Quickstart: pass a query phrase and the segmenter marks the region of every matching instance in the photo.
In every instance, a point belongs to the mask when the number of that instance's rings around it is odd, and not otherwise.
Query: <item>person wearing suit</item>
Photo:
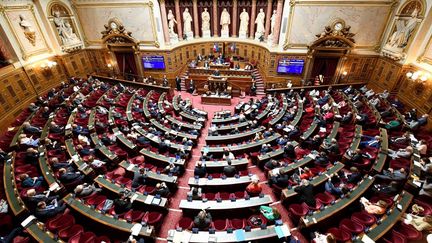
[[[197,176],[201,178],[206,176],[207,172],[206,173],[206,168],[205,164],[204,167],[200,161],[199,161],[196,166],[194,170],[194,176]]]
[[[42,133],[41,132],[42,130],[40,128],[33,126],[28,122],[24,122],[23,124],[24,130],[25,133],[36,134]]]
[[[313,189],[313,185],[310,184],[308,180],[304,179],[301,182],[300,186],[296,187],[294,190],[299,196],[300,202],[305,202],[308,206],[313,207],[317,206],[316,205],[316,202],[314,198]]]
[[[137,188],[142,185],[145,185],[146,179],[145,181],[146,176],[145,174],[145,170],[144,168],[140,168],[139,171],[135,171],[134,174],[132,182],[132,188]]]
[[[118,198],[114,199],[114,203],[113,204],[115,207],[115,211],[117,214],[121,214],[125,213],[131,209],[132,207],[132,203],[129,198],[124,194],[126,193],[122,193],[120,197],[121,198]]]
[[[63,212],[66,208],[66,205],[61,201],[60,200],[57,204],[56,199],[55,202],[50,204],[45,203],[47,202],[42,201],[37,204],[37,209],[36,207],[35,215],[38,219],[42,219],[42,220],[54,217],[55,216],[59,213]]]
[[[86,183],[78,185],[77,185],[75,189],[74,190],[75,195],[78,197],[85,197],[90,195],[96,192],[100,192],[102,190],[99,188],[97,188],[93,185],[89,185]]]
[[[209,227],[211,223],[212,219],[211,214],[203,210],[198,213],[198,214],[194,219],[194,226],[199,229],[202,230],[203,230]]]
[[[231,160],[228,160],[226,166],[224,166],[223,171],[224,175],[228,177],[233,177],[236,173],[236,168],[232,165]]]
[[[30,187],[37,188],[41,186],[44,180],[44,178],[42,177],[36,177],[32,178],[27,174],[20,174],[19,177],[21,181],[21,186],[24,187]]]
[[[61,168],[59,171],[60,177],[59,175],[59,179],[62,183],[66,184],[74,182],[79,182],[83,180],[84,178],[85,177],[78,172],[68,172],[65,168]]]

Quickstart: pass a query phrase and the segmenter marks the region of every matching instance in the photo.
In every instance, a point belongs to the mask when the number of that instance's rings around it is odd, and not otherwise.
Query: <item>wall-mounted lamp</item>
[[[47,61],[43,63],[42,63],[40,67],[43,69],[50,69],[58,64],[56,63],[58,62],[53,61],[49,61],[49,60]]]
[[[342,76],[347,76],[348,72],[347,71],[343,71],[342,74]]]
[[[406,75],[407,78],[412,80],[415,81],[422,83],[428,80],[430,75],[427,73],[421,71],[417,71],[415,72],[407,72]]]

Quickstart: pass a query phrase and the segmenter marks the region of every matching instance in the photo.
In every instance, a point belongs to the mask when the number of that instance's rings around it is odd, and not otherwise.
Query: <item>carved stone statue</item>
[[[392,48],[404,48],[408,43],[412,33],[417,25],[417,24],[422,20],[418,18],[418,10],[417,8],[413,10],[413,11],[410,19],[406,21],[401,19],[396,20],[396,29],[389,39],[388,41],[388,45]]]
[[[246,12],[246,9],[243,9],[242,13],[240,15],[240,22],[239,33],[243,32],[243,33],[247,34],[248,32],[248,30],[249,18],[250,20],[248,12]]]
[[[22,28],[25,36],[34,47],[36,43],[36,37],[35,32],[33,28],[31,23],[26,19],[25,15],[21,14],[19,16],[20,20],[19,24]]]
[[[276,10],[273,10],[273,13],[271,17],[271,29],[270,34],[271,32],[270,36],[271,34],[273,37],[275,25],[276,24],[277,12]]]
[[[53,21],[57,29],[59,35],[61,39],[63,45],[66,45],[75,43],[79,43],[80,41],[76,34],[74,32],[69,22],[64,20],[65,19],[60,16],[60,11],[54,11],[53,16],[54,14],[54,18]]]
[[[204,10],[201,14],[202,24],[202,29],[203,33],[205,31],[210,31],[210,15],[208,11],[207,12],[207,8],[204,8]]]
[[[263,9],[261,8],[256,18],[255,23],[256,24],[257,24],[256,34],[255,37],[258,38],[259,38],[264,35],[265,31],[265,24],[264,26],[265,20],[265,14]]]
[[[183,13],[183,26],[184,34],[187,34],[192,32],[192,26],[191,24],[193,20],[191,14],[189,12],[188,8],[185,8],[184,12]],[[193,32],[192,35],[193,37]]]
[[[169,31],[170,36],[177,36],[177,34],[175,32],[174,27],[176,23],[177,25],[177,22],[174,15],[173,16],[172,10],[169,10],[167,15]]]
[[[230,15],[226,8],[224,8],[221,14],[220,23],[220,24],[222,27],[222,32],[229,33],[229,26],[231,22],[230,19]]]

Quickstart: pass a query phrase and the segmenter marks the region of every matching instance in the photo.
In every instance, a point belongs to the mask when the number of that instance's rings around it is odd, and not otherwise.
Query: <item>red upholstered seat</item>
[[[227,219],[216,219],[211,223],[211,227],[218,231],[224,231],[228,228],[229,224],[229,220]]]
[[[176,228],[180,228],[179,227],[183,229],[191,230],[193,226],[193,222],[192,218],[186,217],[182,217],[177,224]]]
[[[306,207],[302,204],[291,204],[289,207],[289,211],[294,218],[298,219],[304,216],[308,213],[308,208]]]
[[[230,198],[231,193],[225,192],[220,192],[219,194],[219,198],[223,200],[229,200]]]
[[[60,231],[59,230],[58,236],[63,240],[67,240],[78,234],[82,233],[84,231],[82,226],[77,224],[74,225],[68,228],[64,229]]]
[[[17,236],[13,239],[12,243],[25,243],[30,242],[30,237],[26,236]]]
[[[125,219],[132,222],[139,222],[141,221],[145,214],[145,212],[136,210],[129,210],[124,216]]]
[[[400,223],[393,229],[396,231],[399,233],[400,233],[405,236],[408,241],[414,241],[421,240],[423,236],[422,232],[416,230],[413,226],[405,224],[406,223]]]
[[[350,240],[351,238],[351,234],[348,232],[342,229],[335,227],[334,227],[327,230],[327,233],[331,233],[335,238],[337,241],[338,242],[346,242]]]
[[[70,227],[75,224],[75,220],[73,216],[69,214],[60,214],[55,217],[47,221],[45,225],[49,231],[56,232],[67,228]]]
[[[361,224],[350,219],[346,219],[345,217],[339,224],[340,228],[352,233],[353,234],[359,234],[364,231],[364,229],[365,227]]]
[[[142,220],[148,223],[146,224],[153,225],[158,225],[162,220],[163,214],[159,212],[147,212],[144,217],[143,219],[145,220]]]
[[[383,242],[390,243],[407,243],[408,241],[405,236],[398,232],[394,230],[393,230],[387,234],[382,238]]]
[[[332,195],[326,192],[324,193],[318,193],[315,197],[316,200],[322,204],[328,205],[329,204],[334,201],[335,201],[335,197]]]
[[[106,196],[102,195],[98,195],[96,194],[91,197],[86,199],[86,204],[91,205],[89,206],[93,205],[95,206],[100,204],[104,202],[105,202],[106,198]]]
[[[84,233],[77,234],[69,239],[68,243],[93,243],[96,238],[96,235],[92,232],[82,232]]]
[[[414,203],[419,205],[419,206],[423,207],[424,211],[418,214],[421,216],[430,215],[432,214],[432,205],[425,202],[426,201],[428,200],[415,199],[414,202]]]
[[[243,229],[246,225],[246,220],[244,219],[240,219],[234,218],[236,219],[232,219],[228,222],[230,222],[230,226],[234,229]]]
[[[94,243],[100,243],[104,242],[107,243],[111,243],[110,239],[106,236],[100,236],[96,238],[95,237]]]
[[[356,212],[352,214],[351,218],[352,220],[361,224],[365,226],[369,226],[373,225],[376,221],[376,217],[375,216],[368,213],[364,211],[360,212]]]
[[[216,194],[214,193],[204,193],[203,196],[203,198],[206,198],[208,200],[215,200],[216,196]]]

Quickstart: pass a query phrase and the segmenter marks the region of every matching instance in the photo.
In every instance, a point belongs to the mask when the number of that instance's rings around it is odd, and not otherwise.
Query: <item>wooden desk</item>
[[[18,191],[15,179],[14,165],[16,156],[16,155],[15,151],[14,153],[13,151],[12,158],[4,163],[3,174],[3,180],[6,197],[10,208],[14,214],[16,216],[26,211],[27,211],[27,209]]]
[[[49,243],[61,243],[65,242],[60,239],[56,240],[54,239],[55,235],[51,232],[44,229],[44,224],[36,220],[33,220],[32,222],[25,227],[24,227],[27,232],[38,242]]]
[[[168,205],[168,199],[166,198],[161,198],[160,202],[158,204],[154,204],[151,200],[154,196],[150,195],[145,195],[139,192],[134,192],[134,194],[138,197],[134,200],[148,206],[153,206],[157,207],[166,208]],[[125,190],[125,188],[117,184],[116,184],[105,178],[101,175],[100,175],[93,180],[101,186],[101,187],[113,192],[118,195]]]
[[[375,224],[370,227],[370,231],[366,234],[369,238],[375,241],[379,239],[390,230],[393,228],[393,227],[400,219],[406,211],[411,203],[413,199],[413,195],[406,191],[403,191],[399,196],[399,200],[394,204],[392,209],[389,215],[384,215],[381,219],[381,224]],[[353,241],[357,243],[364,242],[360,240],[362,236],[361,234],[358,238]],[[397,209],[397,205],[401,205],[401,209]]]
[[[357,83],[341,84],[322,85],[312,86],[298,86],[289,88],[285,87],[286,88],[280,88],[266,89],[267,92],[273,93],[288,92],[291,90],[297,91],[298,90],[303,89],[307,91],[315,89],[320,90],[329,89],[327,88],[331,87],[334,89],[342,88],[347,87],[351,85],[357,88],[362,86],[366,84],[366,82],[355,82]]]
[[[166,165],[173,163],[173,164],[181,166],[184,166],[185,162],[184,160],[176,160],[176,158],[174,157],[169,157],[159,154],[155,153],[144,148],[145,149],[140,150],[140,153],[146,157],[148,159],[152,159],[150,160],[161,162],[165,164]]]
[[[146,118],[150,118],[151,116],[150,112],[148,108],[148,102],[152,96],[153,94],[153,90],[150,90],[146,95],[142,105],[143,105],[143,111]]]
[[[91,133],[90,136],[92,141],[95,146],[95,149],[97,149],[107,158],[112,161],[114,161],[118,159],[117,155],[108,149],[102,142],[99,138],[97,133]]]
[[[379,173],[382,171],[385,164],[387,158],[388,146],[388,137],[387,130],[384,128],[380,128],[380,136],[382,140],[381,142],[379,151],[374,165],[372,168],[375,172]]]
[[[146,174],[147,178],[157,181],[161,182],[165,182],[167,184],[171,184],[172,186],[177,185],[177,176],[172,176],[164,174],[158,174],[152,171],[148,171]],[[135,172],[139,172],[139,170],[138,165],[135,165],[130,163],[126,161],[122,161],[119,165],[122,167],[126,170],[134,173]]]
[[[16,132],[10,144],[10,148],[13,149],[19,146],[19,136],[23,133],[23,129],[24,129],[23,125],[25,122],[30,122],[33,117],[38,111],[34,111],[29,115],[23,123],[23,124],[21,124],[16,131]]]
[[[248,200],[244,199],[237,199],[236,201],[226,200],[222,200],[220,203],[215,200],[209,200],[205,202],[201,200],[193,200],[190,202],[186,200],[181,200],[179,208],[185,210],[201,210],[203,209],[211,211],[224,210],[234,209],[249,208],[257,207],[263,205],[267,205],[273,202],[270,195],[265,195],[262,198],[258,197],[252,197]]]
[[[92,173],[93,171],[93,169],[84,162],[79,154],[76,150],[72,139],[68,139],[65,141],[65,145],[69,155],[71,157],[79,171],[83,173],[84,175],[88,175]]]
[[[76,115],[76,110],[72,111],[70,115],[67,123],[65,127],[65,136],[67,137],[71,137],[73,132],[72,126],[74,123],[74,122]]]
[[[296,169],[297,169],[300,167],[302,168],[311,162],[315,160],[310,157],[311,156],[306,156],[301,159],[295,162],[288,165],[289,166],[281,167],[278,171],[282,174],[289,173]],[[273,173],[271,169],[269,172],[269,177],[273,176]]]
[[[334,166],[331,167],[320,175],[314,177],[310,180],[310,184],[316,187],[321,184],[325,182],[328,179],[326,175],[331,176],[337,173],[344,168],[344,164],[340,163],[341,162],[336,162]],[[290,189],[283,189],[281,194],[282,200],[285,200],[298,194],[293,190],[297,187],[293,187]]]
[[[73,198],[72,194],[68,194],[64,199],[65,203],[66,203],[72,208],[81,214],[90,219],[111,228],[125,232],[129,234],[132,228],[135,223],[129,223],[123,219],[116,219],[110,215],[104,214],[101,212],[86,205],[80,200]],[[141,236],[145,236],[149,237],[153,235],[155,229],[151,226],[143,226],[139,234]]]
[[[96,74],[92,74],[91,76],[100,80],[101,81],[113,83],[120,83],[125,84],[129,86],[132,86],[144,88],[148,90],[155,90],[155,91],[160,93],[165,92],[167,92],[171,94],[173,93],[173,90],[169,87],[165,87],[158,85],[151,84],[147,84],[142,82],[135,82],[122,79],[113,78],[100,75]]]
[[[53,117],[56,115],[51,115],[46,122],[43,129],[42,130],[41,135],[39,139],[41,140],[39,141],[44,141],[47,137],[49,133],[50,127],[50,123],[53,121]]]
[[[190,123],[186,123],[178,120],[170,115],[166,115],[165,118],[172,123],[174,123],[182,127],[182,128],[195,129],[199,131],[203,128],[202,127],[201,125],[195,125]]]
[[[262,126],[258,127],[258,128],[244,132],[238,134],[228,135],[227,135],[207,136],[206,141],[207,144],[226,143],[230,143],[243,141],[256,135],[256,134],[265,130],[265,127]]]
[[[130,140],[116,127],[112,129],[112,130],[117,139],[126,147],[130,150],[135,151],[138,147]]]
[[[94,132],[95,127],[95,123],[96,109],[94,106],[91,110],[89,117],[88,124],[87,126],[88,130]]]
[[[184,138],[190,139],[194,141],[198,139],[198,135],[194,135],[182,132],[178,132],[169,128],[165,126],[155,119],[151,119],[150,122],[151,124],[159,130],[165,133],[167,133]]]
[[[231,177],[223,179],[224,178],[214,178],[210,180],[211,179],[205,178],[199,178],[197,181],[196,179],[191,177],[188,182],[189,186],[200,187],[213,187],[232,186],[245,184],[249,184],[251,181],[251,177],[247,176],[242,176],[237,178],[235,177]]]
[[[224,124],[236,122],[239,118],[239,116],[231,116],[227,118],[212,119],[212,124]]]
[[[235,233],[228,233],[225,231],[216,231],[215,234],[211,234],[207,231],[200,231],[196,235],[188,231],[183,231],[169,230],[167,238],[168,242],[172,242],[176,239],[181,239],[184,237],[188,239],[188,242],[194,243],[211,242],[240,242],[237,238]],[[256,228],[251,229],[251,231],[247,232],[240,228],[244,235],[244,242],[263,242],[263,240],[268,240],[265,242],[274,242],[270,239],[277,238],[276,226],[272,225],[267,227],[266,229]]]
[[[269,123],[272,127],[273,126],[279,122],[283,117],[285,114],[288,107],[288,101],[286,97],[283,97],[283,103],[282,108],[279,112]]]
[[[374,178],[372,177],[367,177],[360,182],[350,193],[348,197],[346,196],[343,198],[338,200],[332,205],[325,206],[323,210],[316,211],[311,215],[305,216],[301,218],[301,223],[307,227],[312,226],[310,225],[316,224],[330,217],[339,212],[348,206],[353,202],[358,200],[364,193],[373,184]]]
[[[248,143],[239,145],[233,146],[230,147],[231,152],[235,153],[238,152],[244,152],[246,151],[251,152],[264,144],[271,143],[282,136],[278,133],[276,133],[271,136],[261,140]],[[224,152],[224,148],[228,148],[226,147],[209,147],[208,150],[209,153],[216,153],[220,154]],[[203,151],[207,148],[203,147],[201,151]]]
[[[201,102],[202,104],[211,105],[219,105],[230,106],[231,104],[231,96],[227,97],[223,96],[216,96],[210,95],[212,96],[201,95]]]
[[[219,170],[219,171],[223,170],[223,167],[229,164],[228,163],[226,160],[219,160],[217,161],[204,161],[203,164],[205,164],[208,170]],[[243,167],[247,167],[248,163],[249,163],[248,159],[244,158],[242,159],[236,159],[231,161],[231,165],[237,167],[235,168]]]
[[[54,175],[54,173],[51,167],[48,162],[47,156],[47,152],[45,148],[46,147],[39,147],[38,151],[40,155],[38,160],[40,169],[43,176],[48,185],[49,186],[55,183],[56,183],[60,186],[63,184],[59,181],[57,179]],[[43,156],[42,154],[43,152]]]
[[[355,134],[353,139],[349,148],[349,150],[353,151],[357,150],[358,147],[361,141],[362,133],[362,126],[360,125],[356,125],[355,130]],[[351,160],[351,156],[348,155],[347,150],[344,155],[344,158],[349,160],[350,158]]]

